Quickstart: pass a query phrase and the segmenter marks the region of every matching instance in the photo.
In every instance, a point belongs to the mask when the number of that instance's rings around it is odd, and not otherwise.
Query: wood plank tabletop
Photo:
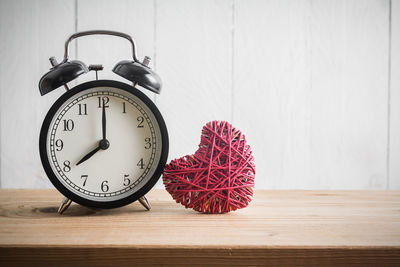
[[[400,191],[316,191],[296,190],[256,191],[254,199],[247,208],[226,214],[212,215],[199,213],[175,203],[165,190],[152,190],[147,196],[153,207],[148,212],[138,203],[111,210],[94,210],[73,203],[63,215],[57,214],[57,207],[62,197],[56,190],[23,190],[1,189],[0,194],[0,266],[39,263],[48,263],[52,265],[128,265],[203,265],[207,264],[231,266],[236,265],[308,265],[359,265],[400,266]]]

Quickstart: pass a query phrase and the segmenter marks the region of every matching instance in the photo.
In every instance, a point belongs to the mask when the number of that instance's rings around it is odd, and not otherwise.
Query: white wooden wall
[[[158,96],[148,94],[158,105],[165,118],[170,134],[170,160],[196,151],[202,126],[208,121],[216,119],[229,121],[245,133],[254,151],[257,167],[256,188],[343,189],[400,189],[400,0],[354,0],[316,1],[310,0],[242,1],[236,0],[216,1],[170,0],[166,1],[126,0],[30,0],[0,0],[0,181],[3,188],[41,188],[52,187],[41,167],[38,150],[38,136],[42,121],[51,104],[64,92],[62,88],[41,98],[37,85],[40,78],[49,68],[48,57],[62,58],[64,40],[75,31],[94,29],[109,29],[130,33],[137,40],[139,57],[152,56],[152,65],[164,81],[163,93]],[[101,78],[120,79],[110,71],[117,61],[130,58],[130,50],[126,41],[111,37],[81,38],[72,45],[72,54],[88,64],[102,63],[107,70],[100,73]],[[92,79],[93,73],[77,80],[78,83]]]

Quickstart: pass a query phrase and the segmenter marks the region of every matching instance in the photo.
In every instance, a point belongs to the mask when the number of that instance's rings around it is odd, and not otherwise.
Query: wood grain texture
[[[135,264],[146,265],[198,265],[211,264],[224,266],[241,265],[306,265],[310,266],[333,265],[378,265],[382,266],[400,264],[400,191],[256,191],[254,200],[248,208],[227,214],[219,215],[210,215],[200,214],[175,203],[166,191],[154,190],[148,195],[153,207],[148,213],[137,203],[121,208],[112,210],[93,210],[74,204],[62,216],[55,213],[61,196],[55,190],[2,190],[0,192],[0,262],[8,266],[20,263],[44,263],[61,265],[116,264],[123,266]]]
[[[390,62],[390,117],[389,126],[390,124],[389,161],[389,188],[394,189],[400,189],[400,112],[400,41],[400,1],[394,0],[391,6],[391,39]]]
[[[258,179],[256,184],[258,188],[336,188],[351,189],[386,188],[386,173],[388,65],[388,2],[373,1],[237,1],[235,5],[234,96],[234,124],[245,131],[254,150],[257,166]]]
[[[0,105],[1,109],[0,128],[0,158],[1,162],[0,173],[2,187],[30,188],[35,187],[41,188],[50,186],[50,182],[44,173],[39,157],[38,145],[39,133],[42,122],[48,110],[55,101],[65,90],[54,91],[44,97],[40,96],[38,86],[39,78],[51,68],[48,58],[53,55],[60,59],[63,54],[63,44],[66,38],[74,29],[74,1],[70,0],[66,1],[61,0],[51,1],[44,0],[22,1],[7,1],[0,1],[0,57],[2,61],[0,65]]]
[[[0,262],[8,266],[33,266],[47,264],[51,266],[147,266],[297,266],[371,266],[398,266],[400,260],[398,249],[377,248],[367,249],[361,248],[357,249],[349,248],[305,248],[301,249],[291,248],[273,248],[263,249],[255,248],[251,249],[239,248],[235,249],[201,248],[174,248],[166,249],[162,248],[154,249],[144,247],[139,249],[106,247],[107,248],[83,248],[74,246],[66,248],[53,247],[39,248],[13,247],[0,247]]]

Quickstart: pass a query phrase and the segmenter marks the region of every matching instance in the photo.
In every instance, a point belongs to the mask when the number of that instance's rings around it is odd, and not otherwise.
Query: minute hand
[[[102,114],[102,130],[103,140],[106,140],[106,118],[105,107],[105,103],[103,103]]]

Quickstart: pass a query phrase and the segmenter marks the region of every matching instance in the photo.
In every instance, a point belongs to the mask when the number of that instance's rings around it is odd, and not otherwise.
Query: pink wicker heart
[[[183,205],[187,208],[192,208],[197,211],[205,213],[224,213],[246,207],[252,199],[253,193],[255,173],[255,167],[254,158],[250,147],[246,142],[245,136],[237,129],[227,122],[223,121],[213,121],[206,124],[202,130],[201,140],[198,150],[192,155],[188,155],[178,159],[172,160],[165,168],[163,176],[163,181],[166,189],[177,202]]]

